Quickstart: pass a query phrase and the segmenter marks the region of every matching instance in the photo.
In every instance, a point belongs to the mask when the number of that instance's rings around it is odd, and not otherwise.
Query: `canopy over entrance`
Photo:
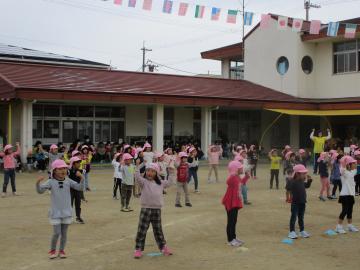
[[[283,114],[292,115],[311,116],[343,116],[356,115],[360,115],[360,110],[301,110],[281,109],[268,109],[266,110],[277,112]]]

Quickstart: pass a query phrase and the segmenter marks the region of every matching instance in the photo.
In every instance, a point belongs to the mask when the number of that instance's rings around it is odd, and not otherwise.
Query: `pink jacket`
[[[13,153],[7,155],[3,152],[0,153],[0,157],[3,158],[4,165],[4,169],[14,169],[16,166],[16,162],[15,157],[20,155],[20,149],[21,148],[17,147],[17,151]]]
[[[208,161],[210,165],[218,165],[219,163],[219,159],[222,154],[222,149],[219,149],[221,150],[215,152],[211,152],[210,148],[208,151]]]

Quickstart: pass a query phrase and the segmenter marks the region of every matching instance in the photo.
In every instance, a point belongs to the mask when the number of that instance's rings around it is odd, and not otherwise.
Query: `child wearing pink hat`
[[[285,181],[286,197],[286,201],[287,203],[291,203],[292,202],[291,195],[291,191],[286,188],[287,186],[286,184],[292,179],[293,171],[294,166],[297,164],[296,159],[296,155],[294,152],[290,151],[289,150],[285,156],[285,167],[284,169],[286,174],[285,177]]]
[[[343,222],[346,216],[348,223],[348,228],[347,226],[349,232],[356,232],[360,231],[352,223],[353,206],[355,202],[355,186],[354,177],[357,171],[356,169],[357,161],[350,156],[346,156],[344,159],[345,166],[341,169],[341,175],[342,189],[340,193],[339,202],[342,206],[342,210],[339,216],[338,223],[335,230],[337,233],[342,234],[346,233],[346,232],[343,226]]]
[[[85,179],[80,168],[82,159],[79,157],[75,156],[70,159],[69,172],[68,177],[72,180],[78,183],[80,183],[83,179],[85,185]],[[70,190],[71,194],[71,204],[73,208],[75,203],[76,223],[80,224],[84,224],[85,223],[83,219],[81,217],[81,200],[83,196],[83,194],[81,194],[85,191],[79,191],[75,189],[71,188]]]
[[[185,205],[188,207],[192,207],[192,205],[190,202],[190,198],[188,188],[189,168],[189,166],[187,162],[188,156],[186,152],[180,152],[179,154],[180,164],[176,164],[177,170],[177,191],[176,198],[175,207],[182,207],[180,200],[181,200],[181,192],[183,191],[185,194]]]
[[[153,163],[148,163],[146,166],[146,170],[144,176],[141,175],[140,170],[140,165],[137,165],[135,176],[136,181],[141,187],[142,191],[140,199],[141,209],[136,240],[134,256],[135,259],[140,259],[144,250],[147,231],[151,222],[156,242],[160,251],[166,256],[173,255],[167,244],[163,234],[161,216],[161,209],[164,204],[164,200],[163,193],[164,189],[170,185],[169,180],[163,180],[159,175],[159,168],[157,164]]]
[[[354,179],[355,181],[355,196],[359,196],[360,194],[360,150],[356,150],[354,153],[354,156],[357,162],[357,171]]]
[[[72,222],[72,216],[71,197],[70,188],[74,189],[78,191],[82,191],[84,187],[83,179],[78,183],[72,180],[67,177],[68,167],[66,163],[62,160],[55,160],[52,164],[51,178],[45,182],[41,183],[44,179],[44,177],[37,178],[36,189],[39,194],[43,193],[47,190],[51,190],[51,207],[49,213],[49,219],[50,223],[53,227],[53,234],[50,247],[49,256],[50,259],[54,259],[59,256],[61,259],[66,258],[65,249],[67,238],[68,227]],[[60,244],[59,253],[56,255],[56,247],[60,237]],[[80,173],[76,174],[80,177]]]
[[[48,159],[48,172],[50,175],[51,169],[51,165],[54,161],[58,159],[62,159],[63,157],[63,153],[59,153],[58,150],[58,146],[56,144],[52,144],[50,147],[48,154],[47,153]]]
[[[15,175],[16,177],[15,171],[16,165],[15,158],[20,155],[20,145],[17,141],[16,145],[17,149],[16,152],[13,152],[13,146],[9,144],[4,147],[3,152],[0,152],[0,157],[3,158],[4,168],[4,180],[3,184],[2,197],[6,197],[7,191],[7,187],[10,179],[13,195],[15,196],[17,195],[16,190]]]
[[[134,183],[135,167],[133,163],[133,158],[130,154],[126,153],[123,156],[123,163],[120,170],[123,177],[121,187],[121,211],[124,212],[128,212],[133,211],[129,206],[130,201],[133,190]]]
[[[121,165],[122,153],[116,153],[112,161],[112,165],[114,169],[114,173],[113,176],[114,180],[113,191],[113,199],[116,200],[118,199],[117,194],[117,190],[119,190],[119,197],[121,197],[121,191],[122,175],[120,169]]]
[[[197,151],[195,147],[191,147],[188,152],[189,154],[188,158],[189,170],[189,177],[188,182],[192,181],[191,180],[192,177],[194,181],[195,194],[196,193],[200,193],[198,186],[199,185],[198,180],[198,176],[199,160]]]
[[[299,238],[295,231],[295,227],[296,219],[298,219],[300,230],[300,236],[304,238],[310,237],[309,233],[305,231],[304,221],[304,217],[307,199],[306,188],[310,188],[312,181],[311,177],[307,175],[308,171],[303,165],[299,164],[294,166],[293,171],[292,179],[288,182],[286,188],[290,191],[292,198],[291,206],[291,210],[290,225],[289,223],[290,230],[288,236],[289,238],[294,239]]]
[[[208,179],[208,183],[209,183],[213,182],[211,180],[212,171],[214,171],[216,180],[217,183],[219,181],[218,176],[218,170],[219,160],[223,152],[221,145],[210,145],[208,149],[208,158],[209,168]]]
[[[280,166],[281,160],[282,158],[278,156],[278,152],[276,149],[272,149],[269,153],[268,155],[270,162],[270,189],[274,188],[273,187],[273,182],[275,178],[276,184],[276,189],[279,189],[279,176]]]
[[[339,155],[338,153],[333,153],[331,159],[331,168],[330,181],[333,186],[332,193],[332,198],[335,199],[337,198],[336,195],[337,188],[339,188],[339,192],[341,192],[342,186],[341,180],[341,176],[340,167],[341,167],[340,160],[342,159],[343,155]]]
[[[85,170],[84,171],[84,177],[85,191],[91,191],[89,183],[89,175],[91,167],[91,162],[93,157],[91,149],[86,145],[83,145],[81,148],[81,153],[80,157],[81,159],[81,169]]]
[[[324,195],[325,192],[327,197],[330,200],[334,199],[330,195],[330,185],[329,174],[328,169],[330,160],[329,156],[327,152],[322,152],[319,157],[317,161],[318,162],[319,172],[321,183],[321,188],[319,196],[320,201],[326,201]]]
[[[147,141],[144,145],[143,150],[144,148],[143,152],[143,156],[145,164],[148,163],[152,163],[154,159],[154,153],[152,152],[152,148],[151,143],[150,145]]]
[[[172,185],[175,184],[176,184],[177,172],[176,167],[175,169],[176,155],[174,155],[173,150],[172,148],[167,148],[164,152],[165,153],[164,160],[165,164],[166,162],[167,170],[167,177],[169,181]]]
[[[254,179],[258,178],[257,177],[257,165],[259,157],[257,150],[255,145],[251,145],[248,152],[247,151],[247,155],[249,158],[249,163],[251,166],[251,177]]]

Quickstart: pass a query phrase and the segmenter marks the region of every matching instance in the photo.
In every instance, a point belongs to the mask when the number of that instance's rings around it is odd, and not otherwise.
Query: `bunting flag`
[[[260,28],[263,29],[268,28],[270,24],[271,19],[271,15],[267,14],[262,14],[261,17]]]
[[[293,19],[292,27],[292,31],[295,32],[300,32],[302,30],[303,20],[301,19]]]
[[[346,24],[345,30],[345,34],[344,37],[347,38],[355,38],[357,26],[356,24]]]
[[[144,0],[143,5],[143,9],[146,10],[150,11],[152,8],[152,0]]]
[[[212,9],[211,16],[211,20],[215,20],[215,21],[219,20],[220,14],[221,9],[219,8],[213,7]]]
[[[135,8],[136,4],[136,0],[129,0],[128,4],[128,8],[129,7]]]
[[[196,4],[195,13],[195,18],[203,18],[205,10],[205,6],[197,5]]]
[[[236,24],[236,22],[238,11],[236,10],[228,10],[227,23],[231,23]]]
[[[114,4],[117,5],[122,5],[122,0],[114,0]]]
[[[327,36],[331,36],[333,37],[337,36],[338,31],[339,27],[339,22],[329,22],[328,26],[327,35]]]
[[[278,30],[287,30],[288,22],[288,17],[280,16],[278,18]]]
[[[310,26],[310,34],[313,34],[318,35],[320,31],[321,25],[321,21],[317,20],[312,20]]]
[[[248,26],[252,25],[253,18],[254,14],[253,12],[245,12],[244,15],[244,25],[250,25]]]
[[[188,8],[188,3],[181,2],[179,6],[179,10],[178,15],[181,16],[186,16],[186,15]]]
[[[172,9],[173,1],[168,0],[164,0],[163,8],[163,12],[166,13],[170,14],[172,13]]]

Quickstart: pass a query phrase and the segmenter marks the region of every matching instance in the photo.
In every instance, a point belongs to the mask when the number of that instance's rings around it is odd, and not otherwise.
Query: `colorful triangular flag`
[[[338,33],[339,26],[339,22],[329,22],[328,26],[327,35],[328,36],[336,37]]]
[[[321,21],[317,20],[312,20],[310,26],[310,32],[308,33],[313,34],[317,34],[315,35],[319,34],[321,26]]]
[[[272,15],[266,14],[262,14],[261,17],[260,28],[263,29],[268,28],[270,24],[271,16]]]
[[[114,0],[114,4],[117,5],[122,5],[122,0]]]
[[[181,2],[179,6],[179,8],[178,15],[181,16],[185,16],[187,12],[188,8],[189,3],[188,5],[188,3]]]
[[[227,23],[231,23],[236,24],[237,17],[238,11],[236,10],[228,10],[227,21]]]
[[[143,9],[146,10],[150,11],[152,8],[152,0],[144,0],[143,5]]]
[[[172,12],[173,1],[168,0],[164,0],[163,7],[163,12],[166,13],[171,14]]]
[[[245,12],[244,15],[244,25],[252,25],[253,18],[254,14],[253,12]]]
[[[345,30],[345,34],[344,37],[347,38],[355,38],[357,26],[356,24],[346,24]]]
[[[219,8],[213,7],[212,9],[211,16],[211,20],[215,20],[215,21],[219,20],[220,14],[221,9]]]
[[[202,18],[204,17],[205,7],[206,6],[196,5],[195,10],[195,18]]]
[[[129,0],[128,4],[128,8],[129,7],[135,8],[136,4],[136,0]]]
[[[300,32],[302,30],[303,20],[301,19],[293,19],[292,27],[292,31],[295,32]]]
[[[286,30],[288,25],[288,17],[280,16],[278,18],[278,30]]]

